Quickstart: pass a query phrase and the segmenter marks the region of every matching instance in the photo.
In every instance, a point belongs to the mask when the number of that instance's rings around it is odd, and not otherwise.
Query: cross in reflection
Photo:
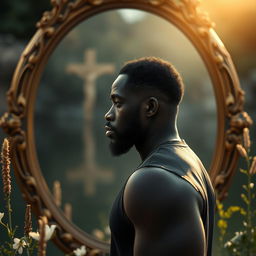
[[[83,79],[84,83],[83,87],[84,97],[83,109],[84,113],[84,131],[83,135],[84,145],[84,161],[82,165],[78,168],[76,170],[72,170],[67,173],[68,179],[74,181],[78,181],[82,179],[84,183],[84,191],[86,195],[94,195],[96,188],[96,184],[98,181],[109,182],[113,180],[113,172],[110,170],[104,170],[103,168],[99,168],[95,160],[95,143],[93,135],[93,111],[95,106],[96,98],[96,79],[100,76],[106,74],[112,74],[115,70],[114,65],[109,63],[99,64],[96,63],[96,51],[93,49],[87,49],[84,54],[84,63],[79,64],[77,63],[72,63],[68,65],[66,71],[71,74],[74,74],[78,76]]]

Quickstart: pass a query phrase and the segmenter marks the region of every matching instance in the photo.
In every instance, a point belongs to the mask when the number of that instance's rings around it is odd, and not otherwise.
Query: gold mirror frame
[[[109,10],[124,8],[131,8],[146,11],[157,15],[165,19],[182,31],[193,44],[202,58],[208,70],[214,87],[217,109],[217,119],[218,123],[216,145],[211,166],[209,171],[212,181],[220,199],[225,197],[237,164],[238,156],[236,149],[236,144],[241,143],[243,127],[250,127],[251,120],[247,113],[243,111],[244,94],[240,87],[238,78],[233,64],[229,54],[213,29],[212,24],[207,15],[199,10],[197,0],[75,0],[52,0],[52,10],[44,13],[42,18],[37,24],[37,31],[25,49],[21,56],[14,74],[11,86],[7,94],[7,99],[9,107],[8,111],[1,117],[0,124],[4,130],[12,139],[12,150],[15,173],[24,196],[26,200],[32,204],[37,216],[46,215],[50,222],[55,222],[58,226],[55,242],[64,251],[69,252],[84,243],[89,250],[95,249],[100,251],[100,255],[109,251],[109,245],[92,237],[67,220],[62,211],[56,206],[40,169],[36,151],[34,135],[34,113],[37,89],[43,71],[49,57],[55,48],[67,33],[79,23],[96,14]]]

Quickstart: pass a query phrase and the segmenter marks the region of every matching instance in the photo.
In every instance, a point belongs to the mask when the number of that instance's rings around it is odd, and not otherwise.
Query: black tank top
[[[205,255],[211,256],[214,219],[215,203],[215,194],[208,174],[200,160],[184,141],[169,141],[162,144],[155,150],[139,165],[135,171],[141,168],[150,167],[154,167],[161,168],[177,175],[188,182],[199,192],[203,199],[203,209],[201,216],[203,222],[207,242]],[[125,213],[123,205],[123,196],[125,185],[124,185],[113,204],[110,216],[111,242],[110,256],[133,256],[133,248],[135,231],[133,225]]]

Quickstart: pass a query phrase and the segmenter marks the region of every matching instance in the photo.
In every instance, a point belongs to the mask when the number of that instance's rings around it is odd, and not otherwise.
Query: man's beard
[[[136,118],[132,119],[130,123],[128,124],[127,125],[126,131],[123,133],[121,134],[117,132],[119,131],[114,130],[115,134],[115,138],[111,140],[110,144],[109,144],[112,155],[117,156],[128,152],[135,144],[138,140],[140,136],[139,137],[140,130],[140,126],[138,118],[134,117]]]
[[[109,145],[111,152],[113,156],[118,156],[122,154],[126,153],[131,149],[134,144],[131,140],[125,140],[120,138],[119,137],[117,142],[117,140],[113,141],[111,141]]]

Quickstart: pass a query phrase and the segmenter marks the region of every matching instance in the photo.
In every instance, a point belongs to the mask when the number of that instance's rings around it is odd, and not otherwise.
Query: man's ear
[[[157,98],[153,97],[148,98],[145,102],[145,109],[146,117],[151,117],[155,115],[158,111],[159,107],[159,103]]]

